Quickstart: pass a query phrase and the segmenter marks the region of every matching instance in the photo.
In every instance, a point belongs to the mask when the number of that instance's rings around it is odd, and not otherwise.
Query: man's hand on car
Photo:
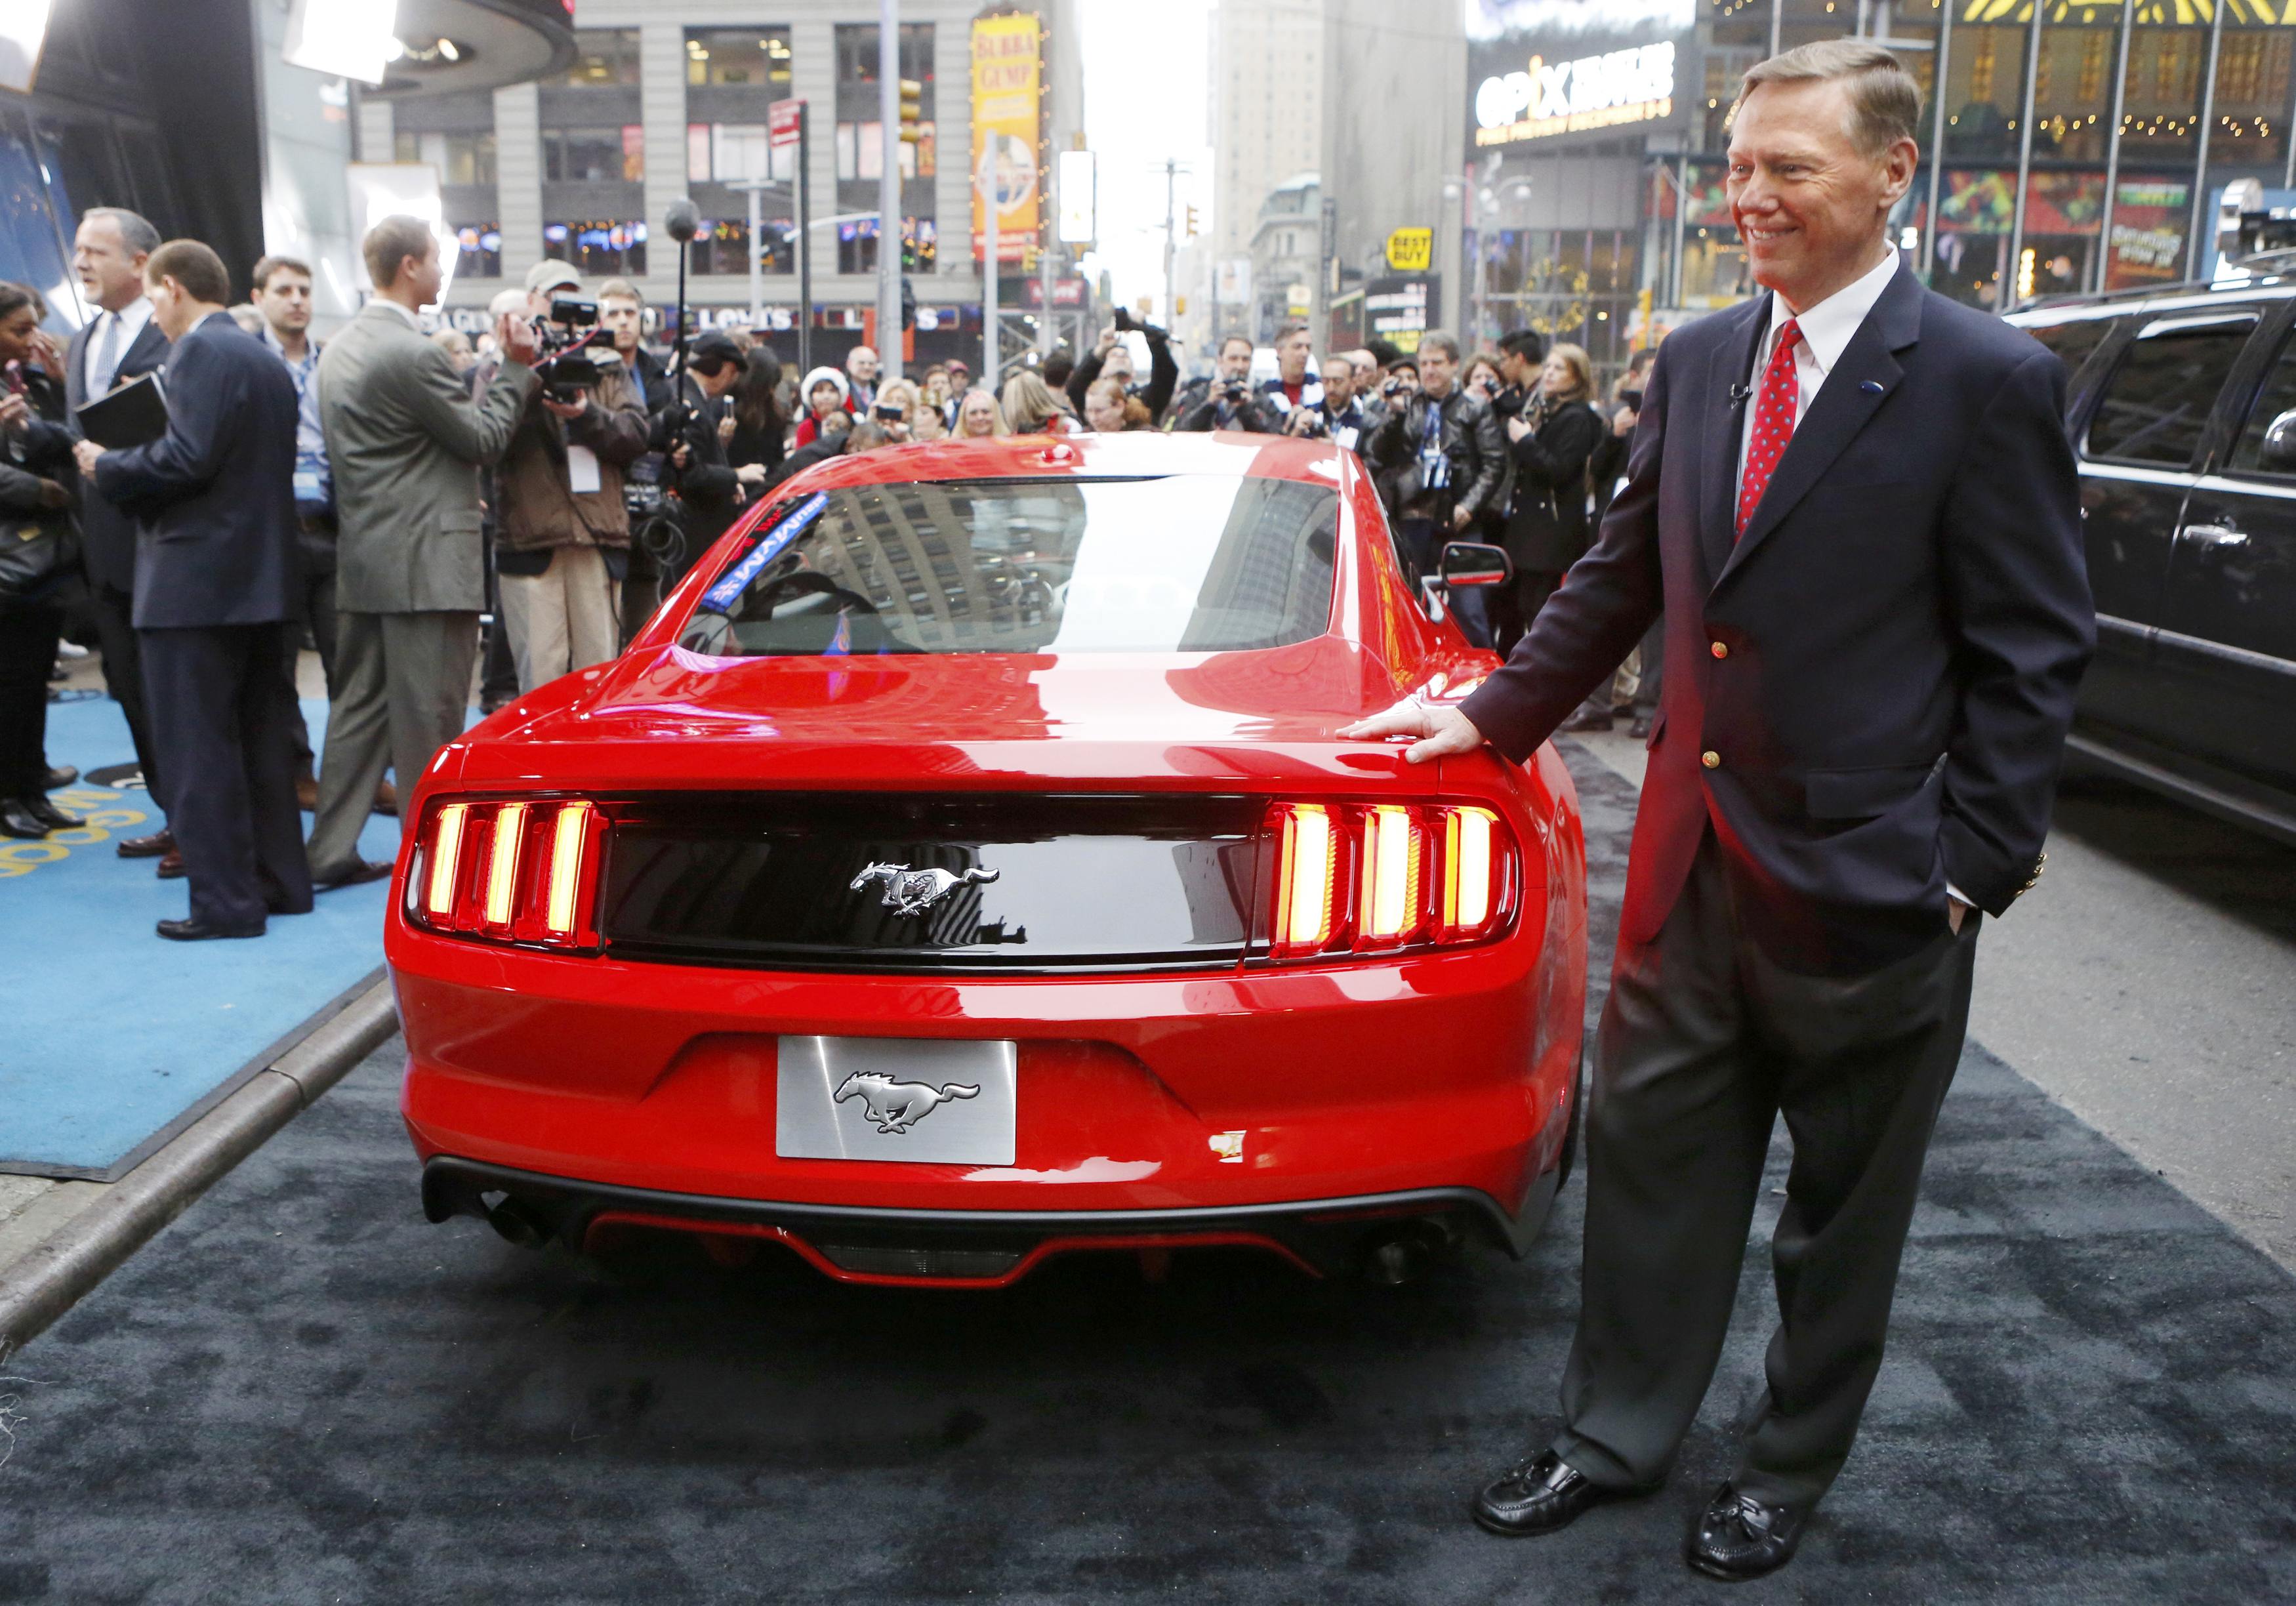
[[[1404,752],[1406,762],[1416,764],[1446,756],[1472,752],[1484,742],[1482,733],[1457,708],[1428,704],[1408,699],[1375,716],[1342,728],[1337,734],[1347,740],[1377,740],[1399,734],[1417,738]]]

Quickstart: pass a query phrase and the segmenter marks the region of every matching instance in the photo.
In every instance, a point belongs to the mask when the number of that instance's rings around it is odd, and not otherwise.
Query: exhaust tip
[[[486,1220],[504,1241],[519,1248],[540,1249],[552,1234],[549,1225],[529,1207],[514,1198],[505,1196],[497,1203],[480,1199]]]
[[[1431,1269],[1439,1258],[1459,1242],[1460,1236],[1455,1225],[1447,1218],[1423,1218],[1382,1226],[1366,1233],[1361,1241],[1357,1262],[1363,1279],[1376,1287],[1399,1287],[1416,1282]]]

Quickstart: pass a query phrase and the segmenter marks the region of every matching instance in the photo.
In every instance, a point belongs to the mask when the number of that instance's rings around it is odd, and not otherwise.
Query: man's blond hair
[[[1875,156],[1901,138],[1916,139],[1922,98],[1916,80],[1888,49],[1867,42],[1842,37],[1807,43],[1756,64],[1746,71],[1730,114],[1733,122],[1751,93],[1759,85],[1841,80],[1847,91],[1851,109],[1849,133],[1861,152]]]

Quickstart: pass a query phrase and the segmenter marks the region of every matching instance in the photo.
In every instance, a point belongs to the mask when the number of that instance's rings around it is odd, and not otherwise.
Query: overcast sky
[[[1212,166],[1207,139],[1208,33],[1213,0],[1158,0],[1147,6],[1132,0],[1076,0],[1082,38],[1087,140],[1098,155],[1099,249],[1084,259],[1087,274],[1110,270],[1117,301],[1128,306],[1142,295],[1161,296],[1165,200],[1164,162],[1171,158],[1194,169],[1177,179],[1176,217],[1192,201],[1198,209],[1200,227],[1210,234]]]

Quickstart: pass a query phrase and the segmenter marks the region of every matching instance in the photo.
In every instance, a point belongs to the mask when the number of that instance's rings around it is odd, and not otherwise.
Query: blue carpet
[[[380,966],[387,881],[324,893],[310,915],[273,917],[262,939],[176,944],[156,937],[155,922],[187,914],[187,882],[157,881],[154,860],[121,860],[112,841],[159,829],[162,815],[147,794],[82,783],[52,795],[88,825],[37,841],[0,841],[0,932],[4,932],[9,1003],[0,1022],[0,1170],[108,1179],[160,1136],[238,1080],[258,1056]],[[117,703],[94,696],[51,705],[46,744],[51,763],[91,770],[134,760],[127,727]],[[390,860],[397,852],[398,822],[375,815],[361,839],[365,856]],[[302,708],[316,741],[324,730],[326,703],[307,699]]]

